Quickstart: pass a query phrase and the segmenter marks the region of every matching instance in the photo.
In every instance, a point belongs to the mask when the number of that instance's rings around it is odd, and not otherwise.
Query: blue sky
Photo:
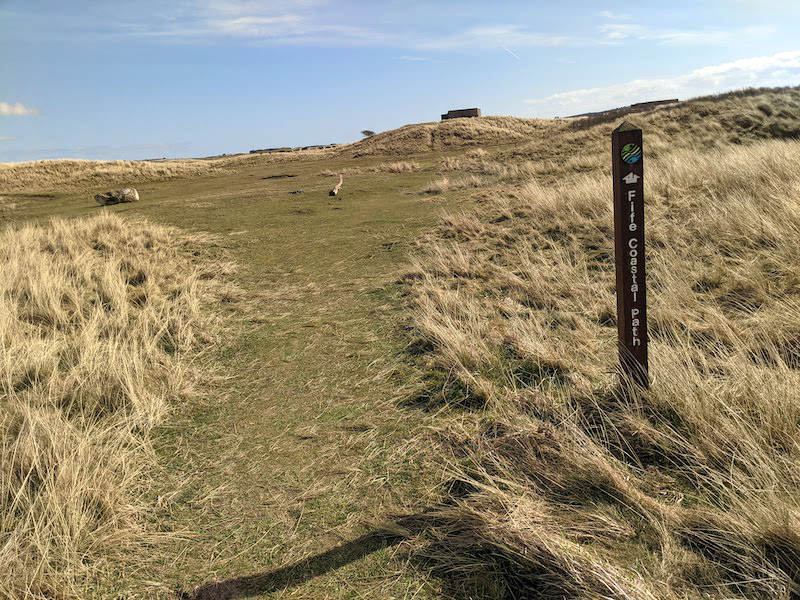
[[[535,117],[561,116],[668,97],[682,98],[749,86],[800,85],[800,0],[741,0],[604,2],[587,0],[482,2],[460,1],[387,0],[383,2],[320,0],[133,0],[0,0],[0,162],[62,157],[117,159],[214,155],[267,147],[355,141],[363,128],[380,131],[410,123],[436,120],[449,109],[478,106],[484,114]]]

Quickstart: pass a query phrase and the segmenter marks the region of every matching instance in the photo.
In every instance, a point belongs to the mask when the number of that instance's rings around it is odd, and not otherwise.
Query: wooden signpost
[[[648,368],[648,343],[645,274],[644,202],[642,131],[629,123],[625,122],[612,132],[616,283],[617,303],[617,321],[621,371],[624,379],[645,389],[649,387]]]

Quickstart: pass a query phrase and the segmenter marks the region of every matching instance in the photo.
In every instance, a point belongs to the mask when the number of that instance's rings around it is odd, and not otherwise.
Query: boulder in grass
[[[121,190],[111,191],[95,195],[95,200],[101,205],[112,205],[120,203],[139,201],[139,194],[135,188],[125,188]]]

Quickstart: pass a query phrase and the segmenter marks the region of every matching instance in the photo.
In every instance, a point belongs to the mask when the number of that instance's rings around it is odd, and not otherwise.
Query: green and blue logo
[[[621,154],[623,161],[629,164],[633,164],[639,161],[642,157],[642,150],[640,146],[636,144],[631,143],[625,145],[622,149]]]

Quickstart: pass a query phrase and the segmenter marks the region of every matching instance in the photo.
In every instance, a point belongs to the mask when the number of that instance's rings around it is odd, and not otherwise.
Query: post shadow
[[[235,600],[254,597],[266,593],[280,591],[298,586],[312,579],[338,569],[382,549],[398,544],[413,534],[409,532],[408,536],[400,532],[407,528],[417,530],[423,524],[422,513],[401,518],[395,522],[396,528],[375,529],[353,540],[342,543],[324,552],[301,560],[289,565],[267,572],[236,577],[203,585],[191,592],[178,590],[177,597],[181,600]]]

